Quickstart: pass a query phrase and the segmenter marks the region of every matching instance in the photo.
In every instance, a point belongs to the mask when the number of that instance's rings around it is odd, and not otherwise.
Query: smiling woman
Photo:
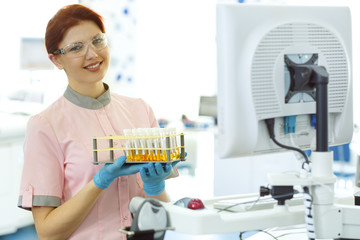
[[[50,59],[59,69],[64,69],[67,75],[70,87],[77,92],[81,94],[96,98],[104,93],[104,88],[101,80],[104,78],[109,66],[110,57],[109,48],[107,44],[106,38],[97,24],[89,20],[85,20],[72,27],[65,33],[63,38],[59,43],[60,48],[48,54]]]
[[[67,75],[70,87],[77,92],[92,97],[97,98],[105,91],[101,81],[104,77],[108,69],[110,60],[109,51],[105,34],[105,28],[100,15],[79,4],[75,4],[63,8],[49,21],[45,37],[45,43],[50,60],[54,63],[57,68],[64,69]]]
[[[154,170],[152,164],[124,166],[126,157],[120,152],[116,153],[114,164],[93,165],[91,140],[93,136],[123,135],[123,129],[159,127],[151,107],[142,100],[118,95],[110,92],[110,87],[102,81],[109,67],[110,53],[101,16],[83,5],[75,4],[61,8],[50,21],[47,27],[45,41],[49,58],[58,69],[65,71],[69,85],[63,95],[46,109],[30,118],[28,124],[24,146],[24,165],[18,206],[32,211],[36,229],[40,239],[91,239],[126,239],[118,232],[119,228],[131,226],[131,217],[128,207],[130,199],[135,196],[150,197],[165,201],[169,200],[165,188],[165,179],[171,174],[173,167],[169,163],[167,172]],[[143,180],[140,171],[153,173]]]

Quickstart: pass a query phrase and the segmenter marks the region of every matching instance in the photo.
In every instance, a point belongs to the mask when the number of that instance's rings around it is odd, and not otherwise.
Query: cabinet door
[[[23,151],[22,147],[23,143],[23,139],[15,139],[0,143],[0,214],[0,235],[8,234],[17,231],[18,228],[33,224],[33,221],[31,211],[27,211],[19,208],[17,206],[23,163]]]
[[[0,184],[0,201],[2,201],[6,197],[10,195],[13,190],[12,182],[13,178],[13,170],[14,172],[11,156],[11,144],[9,143],[2,143],[4,144],[0,144]]]

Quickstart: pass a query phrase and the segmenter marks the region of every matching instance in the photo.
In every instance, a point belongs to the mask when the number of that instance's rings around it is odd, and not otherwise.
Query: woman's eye
[[[99,45],[101,45],[104,40],[101,38],[97,38],[99,39],[95,39],[92,43],[94,46]]]
[[[69,49],[70,52],[76,52],[81,50],[83,46],[82,44],[78,44],[71,46]]]

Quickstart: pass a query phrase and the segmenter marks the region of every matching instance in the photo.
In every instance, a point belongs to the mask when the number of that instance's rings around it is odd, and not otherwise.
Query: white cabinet
[[[28,117],[1,113],[0,116],[0,235],[8,234],[16,231],[18,228],[29,225],[33,223],[31,212],[18,208],[17,205],[23,162],[23,143],[26,125]]]

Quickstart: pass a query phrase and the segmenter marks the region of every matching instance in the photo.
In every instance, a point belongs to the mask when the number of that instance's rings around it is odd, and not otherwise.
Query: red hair
[[[49,22],[46,29],[45,38],[45,45],[48,53],[51,53],[57,50],[61,41],[62,41],[65,34],[68,29],[79,24],[83,21],[88,21],[86,20],[93,21],[98,26],[103,33],[105,33],[105,29],[102,18],[101,16],[92,10],[80,4],[69,5],[64,7],[59,10]]]

